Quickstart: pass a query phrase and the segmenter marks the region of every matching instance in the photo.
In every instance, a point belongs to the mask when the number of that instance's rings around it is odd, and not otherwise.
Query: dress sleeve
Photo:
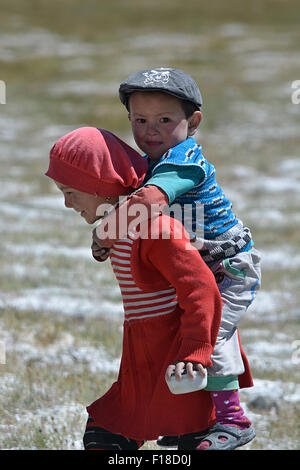
[[[183,361],[200,362],[203,366],[208,367],[212,365],[210,357],[213,351],[219,329],[221,314],[221,297],[212,273],[202,259],[198,251],[191,246],[188,236],[179,221],[168,217],[170,224],[170,237],[157,240],[143,240],[142,243],[148,244],[147,251],[147,257],[150,262],[176,290],[179,305],[182,310],[181,321],[181,346],[174,361]]]

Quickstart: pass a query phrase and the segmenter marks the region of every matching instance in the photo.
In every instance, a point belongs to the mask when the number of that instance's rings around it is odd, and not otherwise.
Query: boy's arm
[[[114,208],[108,215],[103,218],[98,226],[93,232],[93,241],[100,247],[110,248],[116,241],[126,236],[129,228],[137,218],[139,214],[138,221],[139,225],[144,221],[157,216],[162,212],[164,207],[168,205],[168,197],[161,188],[152,185],[148,185],[136,191]],[[107,231],[105,230],[110,227],[114,227],[112,231]],[[105,233],[105,237],[103,237],[104,231]]]
[[[164,206],[171,204],[177,197],[187,192],[200,183],[203,176],[202,168],[192,167],[184,167],[165,164],[161,166],[147,182],[145,186],[135,192],[119,205],[105,217],[94,231],[93,236],[94,243],[101,247],[109,248],[119,239],[125,237],[128,232],[128,228],[134,221],[137,215],[134,208],[138,209],[138,205],[142,205],[144,209],[142,214],[139,215],[139,223],[150,218],[156,218],[162,211]],[[112,234],[106,232],[103,238],[104,226],[109,227],[116,227]],[[119,215],[122,210],[122,216]]]
[[[201,363],[205,368],[212,365],[210,357],[214,348],[220,324],[221,314],[221,297],[212,273],[202,259],[197,250],[190,245],[188,234],[184,230],[184,236],[179,239],[178,230],[182,230],[182,225],[176,220],[169,217],[171,227],[169,239],[150,240],[141,240],[141,245],[147,248],[141,252],[151,263],[176,290],[179,304],[182,310],[181,321],[181,332],[182,342],[174,362],[184,362]]]
[[[145,183],[145,186],[149,184],[155,185],[163,190],[168,195],[169,204],[172,204],[175,199],[190,191],[204,180],[205,174],[201,166],[188,166],[164,163],[157,168],[154,168],[152,177]]]

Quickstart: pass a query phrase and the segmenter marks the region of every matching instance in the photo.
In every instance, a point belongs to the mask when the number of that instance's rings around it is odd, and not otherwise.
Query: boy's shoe
[[[178,436],[160,436],[157,441],[157,445],[161,446],[162,447],[177,447],[178,443]]]
[[[252,426],[242,429],[226,425],[216,424],[211,427],[207,433],[202,439],[196,450],[233,450],[239,447],[244,445],[253,440],[255,436],[255,432]],[[204,443],[209,443],[208,447],[207,445],[203,446]]]

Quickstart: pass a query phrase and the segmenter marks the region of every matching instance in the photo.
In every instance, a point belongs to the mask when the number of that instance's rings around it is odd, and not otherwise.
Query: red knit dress
[[[111,263],[120,286],[125,312],[122,358],[117,380],[103,396],[86,408],[88,412],[98,426],[136,440],[154,440],[160,435],[179,435],[201,431],[213,425],[215,421],[213,406],[208,392],[200,391],[179,395],[175,395],[170,392],[164,378],[167,366],[179,360],[199,362],[206,367],[211,366],[210,357],[217,337],[221,313],[221,298],[212,273],[203,261],[198,252],[189,245],[187,233],[179,238],[177,233],[183,229],[179,222],[166,216],[162,216],[172,229],[164,240],[161,229],[159,239],[140,239],[136,240],[131,237],[117,241],[110,252]]]

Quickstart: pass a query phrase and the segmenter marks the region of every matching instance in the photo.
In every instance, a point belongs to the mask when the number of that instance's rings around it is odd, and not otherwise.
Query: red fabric
[[[240,388],[246,388],[251,387],[254,385],[252,376],[249,363],[245,353],[242,347],[240,338],[239,331],[237,331],[238,335],[239,343],[240,348],[245,370],[243,374],[242,374],[238,377],[239,381],[239,384]]]
[[[139,215],[139,223],[146,221],[151,217],[156,217],[164,209],[162,208],[169,205],[168,196],[159,188],[153,185],[149,185],[142,188],[126,198],[126,200],[109,213],[103,220],[101,220],[96,230],[96,234],[98,235],[101,248],[102,247],[111,248],[114,243],[119,239],[125,237],[128,232],[128,229]],[[115,236],[112,238],[112,231],[107,233],[105,238],[101,237],[105,226],[110,227],[108,226],[117,227],[114,232]],[[134,208],[138,209],[140,205],[145,209],[141,215],[135,213]],[[145,213],[145,219],[140,217]]]
[[[154,287],[159,289],[164,285],[166,280],[176,289],[179,305],[182,311],[180,328],[182,338],[181,347],[173,361],[182,360],[202,363],[206,367],[213,365],[210,359],[217,337],[222,306],[220,294],[216,284],[214,276],[202,259],[198,251],[191,246],[189,235],[178,220],[167,216],[163,216],[152,220],[149,231],[152,235],[158,231],[161,235],[159,241],[150,237],[137,243],[132,256],[132,271],[137,285],[145,291],[151,291]],[[167,221],[164,227],[162,221]]]
[[[101,196],[117,196],[130,193],[141,185],[147,171],[148,164],[144,158],[115,135],[105,130],[92,127],[82,127],[71,132],[59,139],[50,151],[50,162],[46,175],[58,182],[80,191]]]
[[[213,275],[196,250],[191,247],[188,235],[184,231],[184,238],[178,239],[176,237],[182,226],[177,220],[164,216],[159,221],[170,219],[170,239],[161,239],[167,232],[160,230],[160,239],[137,239],[133,245],[131,263],[133,277],[137,285],[146,292],[168,288],[170,284],[175,287],[178,299],[178,305],[175,311],[167,315],[124,322],[124,333],[122,357],[118,379],[104,396],[93,403],[86,409],[97,425],[115,433],[119,433],[129,438],[137,440],[154,440],[160,435],[177,435],[201,431],[215,423],[214,409],[208,392],[202,391],[179,395],[174,395],[169,391],[164,377],[168,365],[180,360],[200,362],[206,366],[211,365],[210,357],[217,337],[221,314],[221,298]]]

